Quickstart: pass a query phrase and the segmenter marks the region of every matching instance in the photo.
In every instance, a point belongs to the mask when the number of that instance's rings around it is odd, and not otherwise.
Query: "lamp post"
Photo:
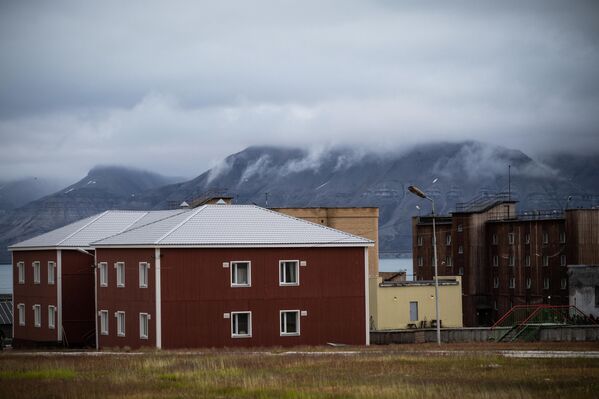
[[[434,200],[425,194],[422,190],[415,186],[409,186],[408,189],[410,192],[417,196],[431,201],[432,209],[433,235],[432,243],[433,247],[433,257],[435,280],[435,300],[436,322],[437,341],[438,345],[441,345],[440,325],[439,304],[438,278],[437,255],[436,233],[435,218],[435,213]]]

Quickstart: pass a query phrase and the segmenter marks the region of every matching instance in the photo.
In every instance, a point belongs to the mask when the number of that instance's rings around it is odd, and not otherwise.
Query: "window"
[[[300,335],[299,310],[285,310],[280,312],[280,335],[283,336],[296,335]]]
[[[509,255],[508,261],[508,265],[511,267],[514,267],[515,265],[515,256],[513,255]]]
[[[462,224],[458,224],[457,227],[457,231],[459,232],[463,232],[463,226]]]
[[[34,314],[34,326],[37,327],[41,327],[41,305],[37,304],[33,306]]]
[[[279,285],[299,285],[299,261],[295,260],[283,260],[279,262]]]
[[[148,286],[148,274],[149,264],[146,262],[140,262],[139,265],[139,287],[142,288],[147,288]]]
[[[125,312],[123,311],[118,311],[114,314],[117,320],[117,336],[124,337],[125,335]]]
[[[423,266],[423,258],[424,257],[420,256],[418,258],[418,266],[421,267]]]
[[[236,338],[251,337],[251,312],[231,312],[231,337]]]
[[[560,265],[562,266],[566,266],[567,264],[567,262],[566,255],[563,255],[563,253],[560,257]]]
[[[550,282],[548,277],[545,277],[544,280],[544,289],[549,289],[550,286]]]
[[[497,245],[498,243],[498,239],[497,234],[493,233],[495,234],[492,234],[492,245]]]
[[[458,274],[461,276],[465,275],[464,274],[464,269],[463,267],[459,267]]]
[[[513,232],[509,233],[508,234],[508,244],[513,245],[515,242],[515,237]]]
[[[108,283],[108,270],[106,261],[101,263],[99,263],[100,284],[101,287],[107,287]]]
[[[150,318],[149,314],[145,313],[140,313],[139,316],[140,339],[148,339],[149,333],[149,318]]]
[[[125,263],[123,262],[117,262],[116,264],[115,262],[117,287],[125,287]]]
[[[526,267],[530,267],[531,265],[530,259],[530,255],[525,255],[525,265]]]
[[[532,284],[532,280],[529,276],[526,280],[526,287],[527,289],[531,289]]]
[[[34,284],[40,284],[41,280],[40,262],[38,261],[34,261],[32,265],[33,267],[33,274]]]
[[[515,288],[515,278],[513,277],[511,277],[509,281],[509,288]]]
[[[499,288],[499,279],[498,277],[494,277],[493,283],[493,287],[495,288]]]
[[[48,264],[48,284],[50,285],[54,285],[55,283],[55,262],[51,261],[49,261]]]
[[[418,246],[422,246],[423,244],[423,237],[419,235],[417,238],[417,244]]]
[[[51,329],[55,329],[55,323],[56,307],[52,305],[49,305],[48,308],[48,328]]]
[[[547,255],[543,255],[543,266],[549,266],[549,257]]]
[[[498,267],[499,263],[499,259],[497,255],[494,255],[492,259],[492,263],[494,267]]]
[[[451,236],[452,235],[448,234],[446,236],[446,245],[449,246],[451,245]]]
[[[21,303],[17,305],[19,317],[19,325],[21,326],[25,326],[25,304]]]
[[[567,287],[567,280],[566,278],[562,278],[561,281],[561,289],[566,289]]]
[[[559,238],[561,244],[566,243],[566,235],[564,231],[560,231],[560,233]]]
[[[543,232],[542,239],[543,244],[548,244],[549,240],[549,236],[548,232]]]
[[[100,331],[101,335],[108,335],[109,333],[109,324],[108,311],[106,310],[102,310],[98,313],[100,313]]]
[[[525,244],[530,244],[530,233],[526,233],[525,236]]]
[[[251,265],[249,261],[244,261],[240,262],[231,262],[231,286],[251,286]]]
[[[410,302],[410,321],[418,321],[418,303],[417,301],[414,301]]]
[[[445,259],[445,262],[446,266],[451,267],[452,265],[452,258],[449,256],[448,255]]]
[[[18,283],[20,284],[24,284],[25,282],[25,269],[24,262],[19,262],[17,263],[18,277]]]
[[[458,248],[458,252],[459,254],[463,254],[463,247],[461,244]]]

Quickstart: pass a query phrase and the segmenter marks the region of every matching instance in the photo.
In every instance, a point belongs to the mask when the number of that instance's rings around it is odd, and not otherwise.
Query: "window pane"
[[[283,315],[287,316],[285,318],[286,321],[285,330],[286,333],[297,333],[297,313],[295,312],[288,312]]]
[[[237,335],[249,335],[249,313],[238,313],[234,314],[233,321],[233,333]]]

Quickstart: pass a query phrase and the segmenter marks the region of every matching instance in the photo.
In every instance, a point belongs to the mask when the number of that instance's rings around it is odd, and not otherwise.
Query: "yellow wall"
[[[370,326],[377,330],[396,329],[403,329],[408,328],[408,324],[413,323],[419,327],[423,320],[427,320],[427,327],[430,327],[430,321],[435,319],[435,305],[434,292],[435,288],[433,284],[424,286],[412,284],[404,286],[380,287],[381,278],[370,278],[370,287],[371,293],[376,292],[375,306],[371,306],[372,318]],[[462,327],[462,307],[461,278],[457,276],[444,277],[457,280],[460,284],[447,286],[439,285],[439,300],[440,318],[442,322],[442,327]],[[418,321],[410,321],[410,301],[418,301]],[[445,278],[440,276],[440,281]]]

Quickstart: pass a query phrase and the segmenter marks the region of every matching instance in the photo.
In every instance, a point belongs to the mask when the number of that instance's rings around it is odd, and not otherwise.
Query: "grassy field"
[[[382,346],[366,348],[293,348],[303,353],[291,353],[284,349],[257,351],[228,351],[119,353],[98,356],[41,354],[24,355],[16,351],[0,353],[0,398],[80,397],[177,398],[432,398],[440,397],[479,398],[599,398],[599,359],[525,359],[505,357],[494,351],[511,349],[530,350],[599,350],[598,344],[552,345],[545,344],[512,346],[480,345],[445,345],[440,353],[435,345],[399,346]],[[314,351],[326,351],[331,353],[318,353]]]

